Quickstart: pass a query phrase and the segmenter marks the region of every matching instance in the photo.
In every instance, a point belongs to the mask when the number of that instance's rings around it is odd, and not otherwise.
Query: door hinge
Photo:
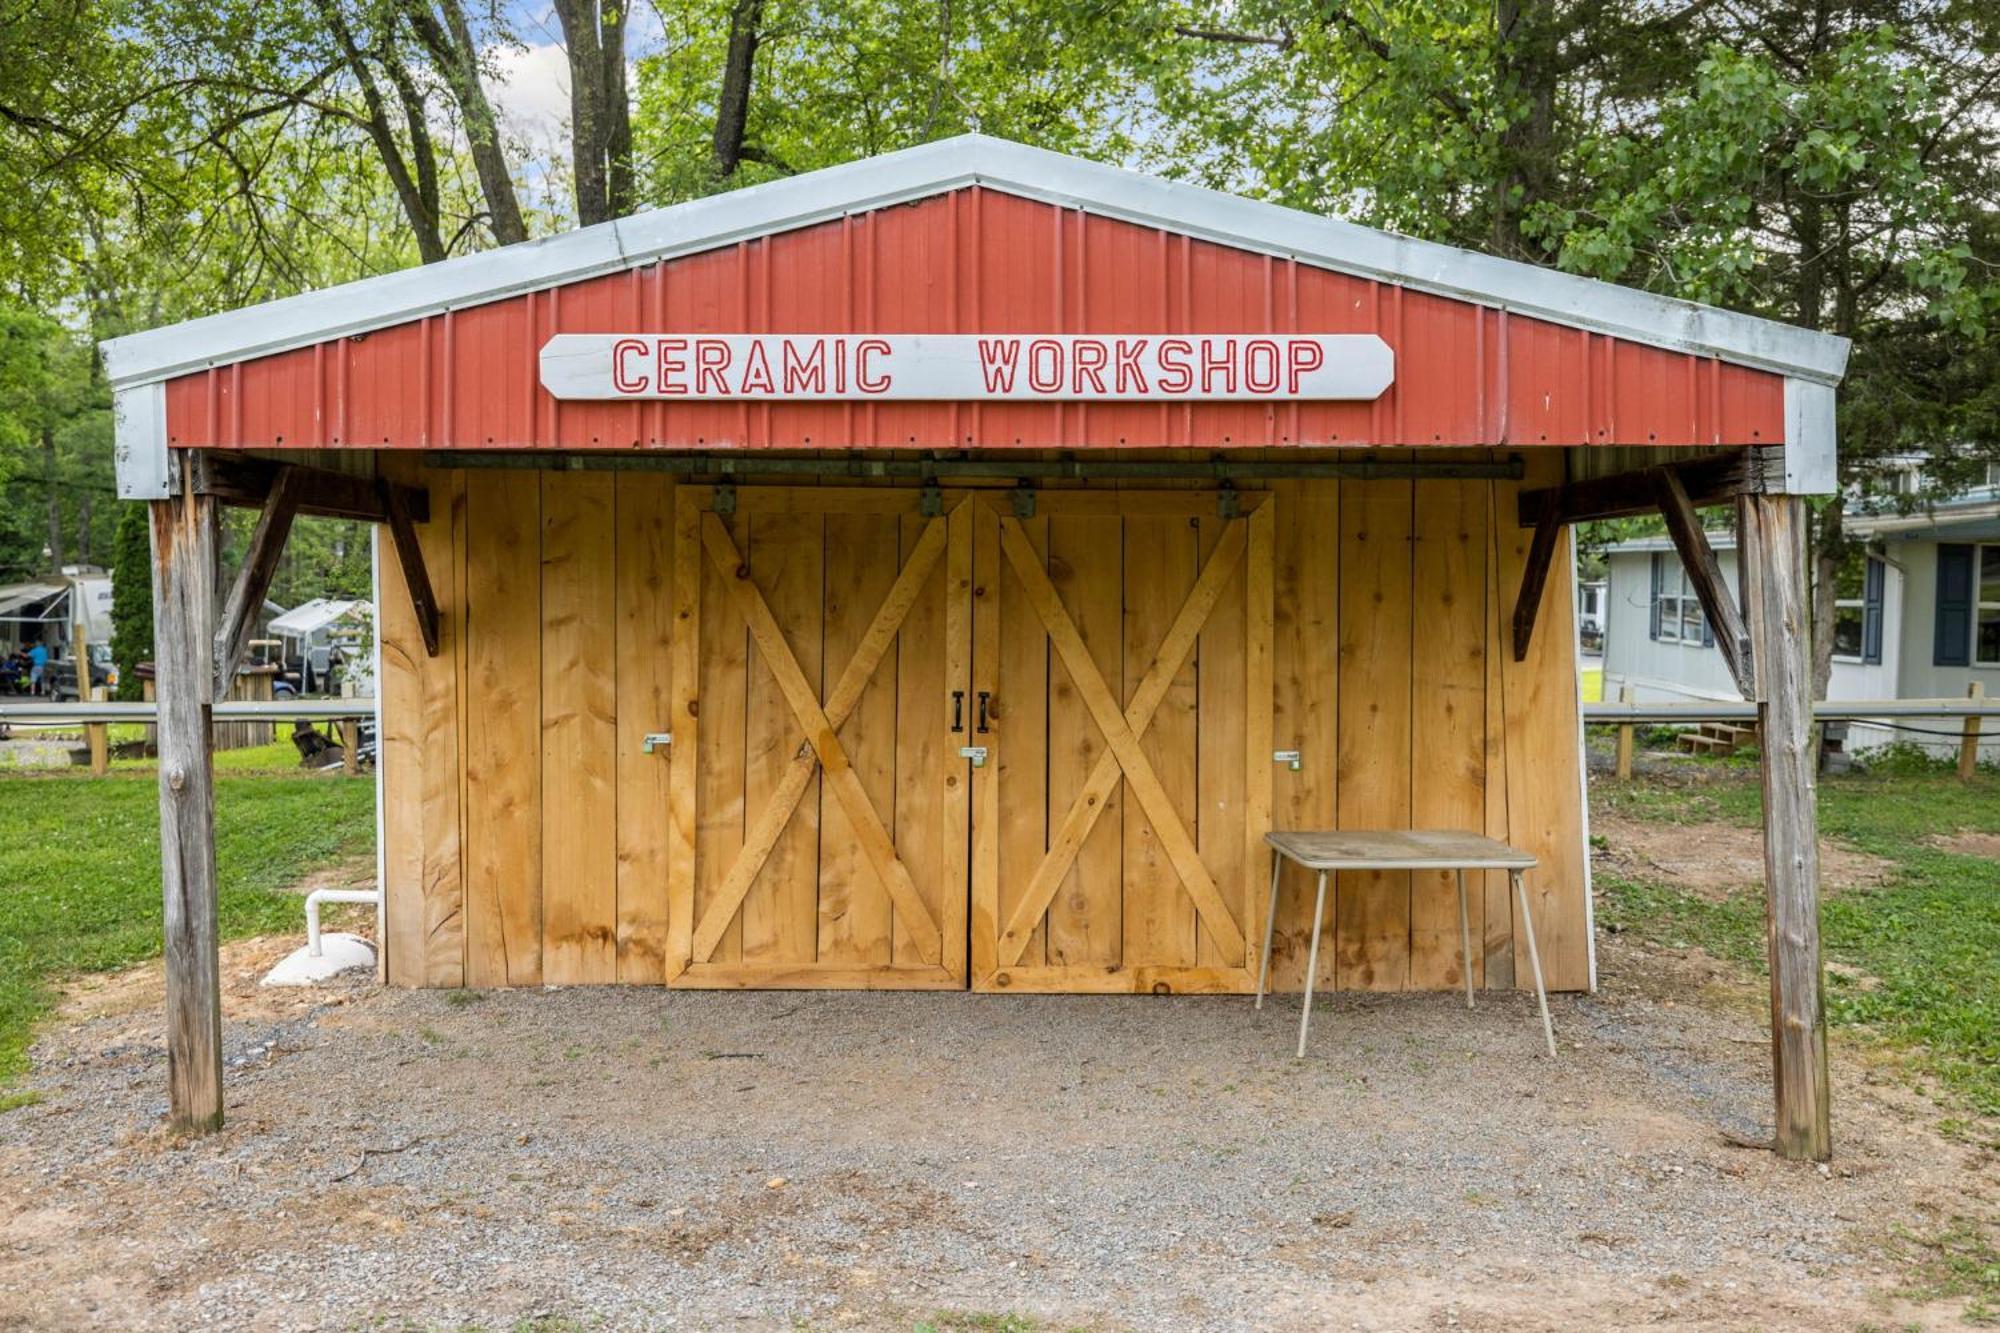
[[[1011,493],[1012,514],[1018,520],[1026,521],[1035,517],[1036,509],[1036,491],[1030,486],[1022,485],[1015,488]]]

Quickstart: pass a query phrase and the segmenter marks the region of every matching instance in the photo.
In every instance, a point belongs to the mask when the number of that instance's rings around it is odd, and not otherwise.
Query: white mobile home
[[[2000,696],[2000,475],[1990,475],[1988,484],[1962,496],[1905,514],[1883,505],[1848,516],[1847,528],[1855,543],[1839,574],[1833,668],[1827,692],[1828,699],[1962,698],[1976,681],[1988,696]],[[1658,536],[1620,542],[1606,551],[1604,686],[1607,700],[1629,686],[1636,701],[1741,699],[1669,538]],[[1899,740],[1918,743],[1940,754],[1956,752],[1959,727],[1950,721],[1913,719],[1899,725],[1857,725],[1850,730],[1846,748],[1858,752]],[[1737,582],[1735,534],[1710,532],[1725,579]],[[1981,746],[1982,761],[2000,760],[2000,737],[1989,736]]]

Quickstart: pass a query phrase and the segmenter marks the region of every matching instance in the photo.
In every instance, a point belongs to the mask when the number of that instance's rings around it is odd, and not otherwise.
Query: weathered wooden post
[[[1739,524],[1755,673],[1762,782],[1773,1061],[1776,1110],[1774,1145],[1780,1156],[1825,1161],[1831,1154],[1827,1044],[1820,948],[1815,752],[1812,737],[1811,641],[1807,591],[1804,501],[1798,496],[1756,493],[1740,499]]]
[[[85,724],[91,774],[96,777],[108,776],[109,757],[108,736],[108,724],[100,721]],[[92,687],[87,694],[88,701],[94,703],[106,703],[107,695],[106,687]]]
[[[170,1126],[178,1132],[218,1131],[223,1124],[222,1049],[210,721],[215,678],[216,502],[212,496],[196,494],[184,475],[179,495],[149,502],[153,561],[161,851],[163,884]]]
[[[1630,781],[1633,769],[1634,727],[1629,721],[1618,727],[1616,747],[1616,778],[1620,781]],[[1628,682],[1620,687],[1620,702],[1628,705],[1634,702],[1634,690]]]
[[[1981,719],[1976,715],[1969,715],[1963,720],[1961,741],[1958,759],[1958,776],[1961,781],[1969,781],[1975,776],[1981,732]],[[1985,695],[1984,682],[1974,681],[1968,685],[1967,698],[1974,701],[1982,700]]]

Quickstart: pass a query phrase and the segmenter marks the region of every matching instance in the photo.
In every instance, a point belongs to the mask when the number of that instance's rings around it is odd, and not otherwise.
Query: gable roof
[[[102,345],[109,378],[122,389],[538,290],[973,186],[1105,216],[1682,352],[1701,354],[1823,385],[1841,380],[1850,344],[1837,336],[1391,233],[979,135],[967,135],[586,227],[538,241],[447,260],[107,341]]]

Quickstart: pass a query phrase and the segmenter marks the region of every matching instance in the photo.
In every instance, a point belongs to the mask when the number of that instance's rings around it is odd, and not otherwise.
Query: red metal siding
[[[167,387],[168,426],[173,445],[226,447],[489,448],[1211,447],[1280,445],[1744,445],[1783,440],[1783,377],[1540,321],[987,190],[970,189],[175,379]],[[539,346],[554,332],[672,331],[695,332],[1377,332],[1397,351],[1396,383],[1374,403],[560,403],[538,387]]]

